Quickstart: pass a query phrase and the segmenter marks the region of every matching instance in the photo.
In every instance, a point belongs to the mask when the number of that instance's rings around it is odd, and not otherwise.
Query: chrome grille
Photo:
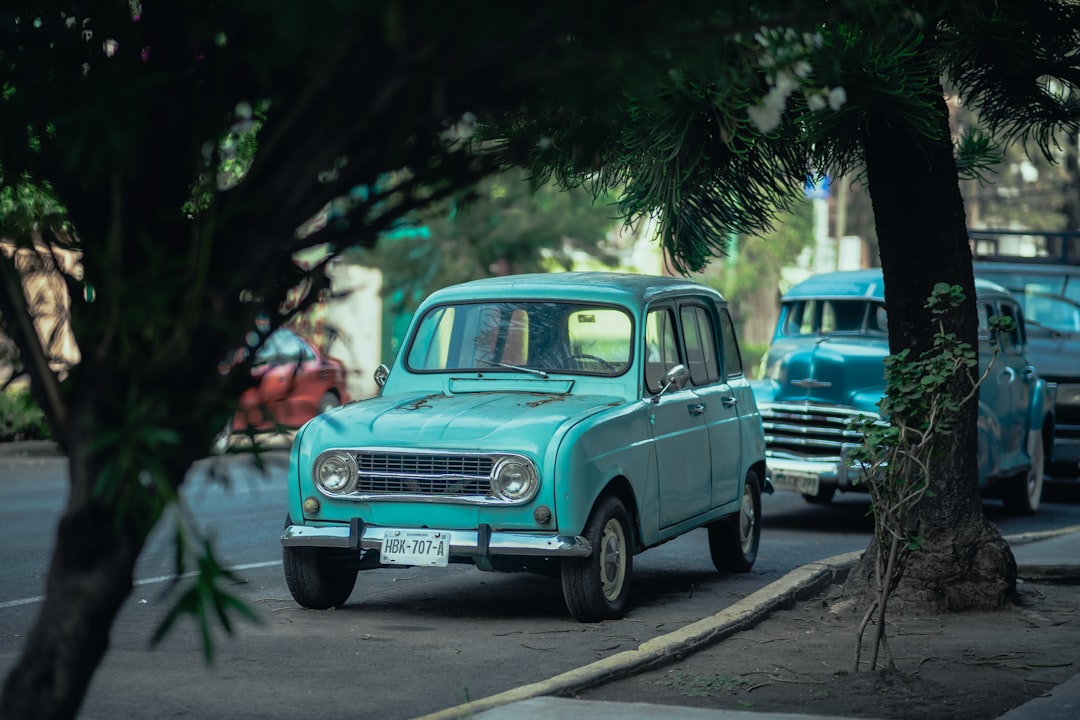
[[[814,460],[837,460],[841,458],[843,448],[861,444],[863,437],[862,433],[849,427],[848,423],[861,417],[877,419],[877,414],[830,406],[779,404],[761,404],[759,408],[763,425],[767,450],[772,454],[790,458]]]
[[[491,494],[490,478],[494,462],[493,457],[478,455],[458,455],[395,453],[385,452],[355,452],[354,456],[359,470],[356,492],[366,494],[392,494],[459,495],[486,496]]]

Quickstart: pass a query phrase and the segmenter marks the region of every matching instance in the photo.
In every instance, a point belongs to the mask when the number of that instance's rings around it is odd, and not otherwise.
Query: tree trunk
[[[71,493],[59,526],[46,581],[45,600],[23,646],[22,655],[6,679],[0,701],[0,716],[8,720],[23,718],[75,718],[92,677],[108,647],[111,626],[132,588],[134,566],[145,540],[147,524],[119,518],[116,510],[90,498],[97,471],[76,444],[70,458]]]
[[[977,327],[973,271],[963,203],[948,125],[948,108],[936,79],[926,100],[934,105],[934,140],[885,116],[869,116],[863,138],[868,186],[875,215],[890,331],[890,350],[894,354],[908,347],[915,356],[932,348],[932,318],[924,305],[937,282],[961,286],[969,302],[944,318],[946,331],[977,348]],[[911,554],[895,600],[929,612],[1000,607],[1015,590],[1016,563],[1007,544],[983,512],[978,485],[976,403],[968,402],[963,408],[960,426],[936,464],[939,471],[930,479],[931,494],[914,509],[912,531],[922,540],[921,549]],[[850,580],[858,586],[869,585],[873,575],[873,554],[868,552]],[[958,401],[973,388],[969,377],[956,377],[948,389]]]

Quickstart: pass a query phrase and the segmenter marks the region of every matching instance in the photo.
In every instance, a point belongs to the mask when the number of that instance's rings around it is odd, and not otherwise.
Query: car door
[[[664,373],[679,364],[686,364],[680,340],[675,306],[668,302],[650,309],[646,316],[645,331],[645,376],[646,398],[650,411],[650,426],[657,464],[659,524],[661,528],[669,527],[706,510],[710,502],[709,484],[710,446],[705,420],[704,404],[692,386],[664,390],[662,385]]]
[[[741,460],[741,444],[738,401],[722,369],[720,343],[723,333],[718,330],[719,316],[715,307],[703,302],[693,301],[680,304],[680,320],[693,389],[700,399],[710,446],[710,465],[703,469],[698,481],[705,483],[710,506],[715,507],[737,500]]]
[[[1029,381],[1033,373],[1023,353],[1022,335],[1019,323],[1011,332],[991,335],[988,328],[988,316],[1001,315],[1018,320],[1018,309],[1008,303],[980,298],[978,311],[980,332],[980,372],[989,370],[979,390],[980,416],[980,441],[986,443],[986,447],[980,448],[980,476],[984,483],[991,478],[1006,475],[1027,463],[1025,451],[1028,411],[1031,394]],[[995,338],[998,345],[996,355],[994,345]]]

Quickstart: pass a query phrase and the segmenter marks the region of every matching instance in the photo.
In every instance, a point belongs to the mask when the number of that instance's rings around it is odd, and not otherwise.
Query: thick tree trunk
[[[77,444],[70,456],[71,490],[66,508],[60,521],[46,582],[46,595],[40,612],[26,639],[20,659],[6,679],[0,701],[0,717],[10,720],[25,718],[74,718],[77,714],[92,676],[107,649],[112,625],[132,587],[134,565],[146,537],[146,525],[127,519],[119,520],[116,510],[92,499],[91,489],[97,474]]]
[[[875,214],[890,330],[890,349],[894,353],[909,347],[915,356],[931,348],[933,332],[929,312],[924,305],[937,282],[960,285],[970,302],[945,318],[946,329],[974,347],[978,346],[971,253],[966,231],[965,216],[948,126],[948,109],[939,89],[929,100],[934,103],[936,139],[930,140],[881,116],[870,116],[865,127],[864,145],[868,186]],[[931,480],[932,497],[925,497],[913,513],[915,534],[922,538],[922,548],[911,554],[896,600],[933,612],[1002,606],[1015,589],[1016,564],[1008,546],[982,509],[977,477],[977,408],[973,401],[963,407],[961,424],[937,466],[940,471]],[[850,580],[857,584],[870,582],[874,566],[870,552]],[[949,390],[959,400],[973,387],[968,377],[956,377]]]

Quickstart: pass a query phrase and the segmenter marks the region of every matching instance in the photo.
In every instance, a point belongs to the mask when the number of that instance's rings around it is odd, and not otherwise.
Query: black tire
[[[728,573],[744,573],[750,571],[756,559],[760,542],[761,489],[757,471],[751,469],[748,473],[742,490],[738,513],[712,523],[708,527],[708,533],[710,554],[714,565],[718,571]]]
[[[1045,448],[1042,432],[1035,430],[1029,430],[1027,438],[1027,452],[1031,463],[1027,470],[1005,480],[1006,485],[1002,490],[1002,496],[1006,512],[1015,515],[1032,515],[1039,509],[1044,484]]]
[[[567,558],[562,560],[561,571],[564,598],[571,615],[580,622],[593,622],[622,618],[628,610],[632,576],[633,555],[631,528],[626,508],[616,496],[608,495],[601,499],[586,525],[584,535],[594,549],[592,555],[586,558]]]
[[[313,547],[287,547],[283,548],[283,563],[286,582],[295,601],[301,606],[312,609],[324,609],[343,606],[350,596],[357,580],[358,569],[348,567],[340,558],[341,552],[329,548]]]
[[[332,392],[327,392],[321,397],[316,409],[319,415],[334,407],[336,407],[340,404],[340,400],[336,394]]]
[[[814,504],[829,504],[833,500],[836,490],[836,486],[827,486],[825,487],[820,487],[816,494],[803,494],[803,498],[809,503]]]

